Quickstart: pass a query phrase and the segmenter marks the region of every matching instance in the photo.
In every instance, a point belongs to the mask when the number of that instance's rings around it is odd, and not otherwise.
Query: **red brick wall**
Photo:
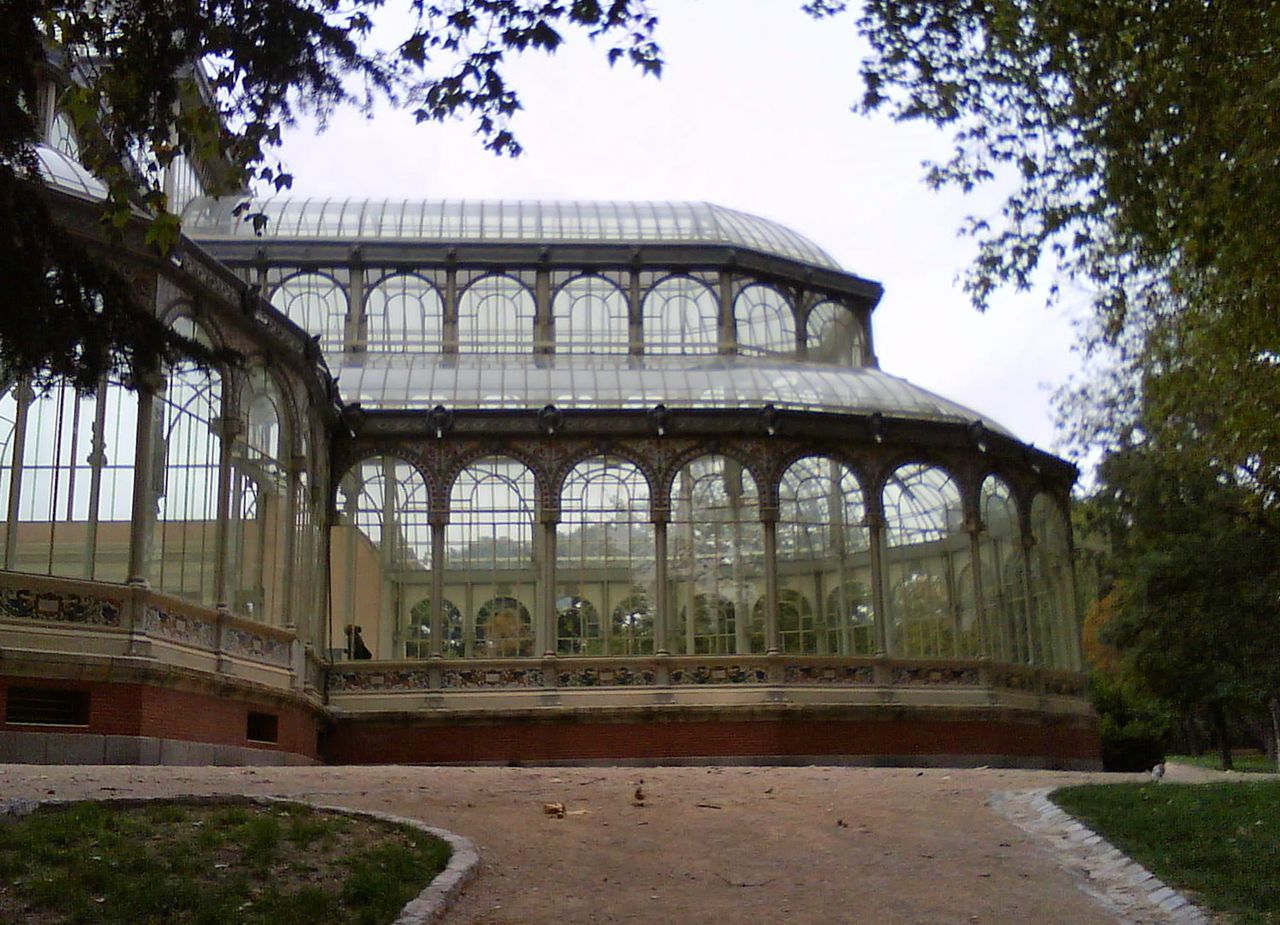
[[[584,721],[438,725],[342,720],[329,733],[326,760],[341,764],[470,762],[532,762],[554,760],[664,759],[683,757],[781,757],[790,755],[844,757],[980,756],[1002,755],[1014,758],[1047,758],[1050,762],[1099,758],[1097,732],[1093,724],[918,720],[897,717],[893,720],[786,720],[608,723]]]
[[[255,700],[247,696],[221,697],[147,684],[86,682],[18,678],[0,678],[0,729],[58,732],[83,732],[110,735],[146,736],[221,745],[244,746],[294,753],[316,758],[320,718],[305,708]],[[8,686],[39,687],[88,691],[90,695],[89,722],[88,727],[9,725],[4,721]],[[279,715],[278,740],[275,744],[248,741],[245,734],[248,713],[252,710]]]

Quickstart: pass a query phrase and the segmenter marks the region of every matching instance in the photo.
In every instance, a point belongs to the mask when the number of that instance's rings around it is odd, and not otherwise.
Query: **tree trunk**
[[[1215,702],[1209,706],[1210,717],[1219,751],[1220,761],[1220,769],[1224,771],[1230,771],[1234,770],[1233,762],[1227,730],[1226,718],[1221,704]]]
[[[1271,748],[1271,757],[1276,766],[1278,772],[1280,772],[1280,696],[1273,696],[1269,702],[1269,709],[1272,727]]]

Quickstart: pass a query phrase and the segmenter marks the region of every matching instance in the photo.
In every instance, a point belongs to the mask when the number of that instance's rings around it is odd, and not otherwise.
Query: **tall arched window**
[[[740,463],[728,457],[711,455],[691,461],[677,473],[672,490],[672,515],[668,530],[670,555],[668,572],[672,588],[671,605],[677,617],[671,638],[673,651],[685,654],[744,654],[765,652],[764,621],[752,606],[764,591],[763,527],[759,519],[759,494],[753,477]]]
[[[329,354],[341,354],[345,345],[345,329],[348,312],[348,299],[345,290],[333,277],[319,273],[301,273],[289,277],[279,284],[271,294],[271,304],[312,335],[319,335],[320,349]]]
[[[890,652],[903,657],[954,657],[973,648],[979,631],[971,613],[965,624],[955,590],[957,575],[969,565],[969,547],[959,490],[948,474],[939,468],[920,464],[910,464],[899,467],[888,479],[883,490],[886,548],[887,604],[890,611]]]
[[[3,507],[0,516],[4,522],[3,529],[0,529],[0,563],[5,563],[6,568],[10,568],[8,550],[9,533],[13,532],[16,540],[16,524],[9,524],[10,501],[11,493],[17,489],[13,479],[14,471],[13,463],[19,418],[18,386],[10,386],[5,388],[0,397],[0,503]]]
[[[780,603],[785,590],[822,606],[810,638],[782,636],[783,652],[816,652],[824,654],[872,654],[875,650],[868,530],[865,525],[865,500],[855,474],[846,465],[826,457],[807,457],[794,462],[782,476],[779,493],[780,506],[777,533],[777,568]]]
[[[719,344],[718,325],[718,300],[712,289],[703,282],[687,276],[671,276],[661,280],[648,291],[643,300],[644,350],[646,354],[697,354],[716,353]]]
[[[365,302],[366,324],[366,349],[372,352],[412,352],[439,351],[442,338],[443,302],[437,289],[430,281],[416,274],[399,273],[384,277],[370,289]]]
[[[648,482],[634,464],[606,455],[579,463],[567,476],[561,494],[561,514],[556,543],[557,608],[560,613],[557,649],[560,654],[607,654],[626,655],[653,654],[652,604],[655,574],[653,527],[650,522]],[[600,620],[600,614],[618,614],[618,620]],[[587,603],[595,617],[584,608]]]
[[[749,355],[761,354],[792,356],[795,351],[795,325],[792,307],[785,295],[770,285],[754,284],[742,289],[733,303],[739,353]]]
[[[339,481],[335,521],[330,540],[332,603],[335,616],[331,644],[336,650],[351,653],[357,626],[362,641],[378,659],[400,656],[401,608],[421,598],[430,585],[431,541],[428,488],[423,476],[410,462],[389,456],[374,456],[357,463]]]
[[[459,473],[450,493],[450,515],[446,533],[446,596],[461,607],[464,621],[464,654],[478,658],[533,654],[532,615],[537,613],[537,562],[542,560],[535,538],[535,484],[532,472],[518,461],[504,457],[491,457],[474,462]]]
[[[824,301],[811,308],[807,317],[805,335],[807,358],[814,361],[844,365],[860,366],[866,363],[866,343],[861,324],[851,310],[838,302]]]
[[[979,543],[984,604],[989,631],[988,649],[992,658],[1007,662],[1026,663],[1029,658],[1026,612],[1026,592],[1022,562],[1021,530],[1016,502],[1008,485],[996,475],[990,475],[982,482],[980,497],[982,528]]]
[[[458,299],[458,348],[460,352],[489,354],[532,353],[534,345],[535,300],[528,287],[510,275],[492,274],[480,277],[469,284]]]
[[[405,638],[405,657],[413,659],[427,658],[433,655],[431,641],[431,598],[423,598],[412,606],[409,613],[409,623]],[[440,655],[446,658],[457,658],[464,654],[463,620],[461,610],[450,600],[442,599],[442,613],[444,629]]]
[[[154,480],[157,496],[156,541],[152,544],[153,560],[150,571],[153,585],[159,590],[208,605],[218,604],[214,581],[221,453],[222,381],[218,372],[181,361],[168,371],[164,390],[155,403],[158,433],[156,441],[157,457],[163,460],[158,479]],[[205,343],[207,339],[191,320],[183,317],[173,323],[174,330]]]
[[[1059,668],[1077,668],[1077,631],[1068,526],[1059,506],[1046,494],[1040,493],[1033,499],[1031,510],[1032,545],[1030,587],[1034,625],[1033,638],[1037,645],[1038,661],[1043,665]]]
[[[21,415],[13,389],[6,393],[0,413],[6,461],[2,499],[7,517],[11,490],[16,492],[17,518],[10,533],[14,545],[5,559],[13,569],[50,575],[122,581],[126,576],[132,499],[133,461],[138,414],[136,395],[116,382],[105,382],[93,393],[82,393],[69,383],[60,382],[33,394],[22,385],[18,390],[27,396]],[[13,455],[19,425],[24,429],[19,482],[11,488]]]
[[[556,352],[568,354],[626,354],[629,348],[628,297],[619,286],[605,277],[594,275],[583,275],[571,279],[556,292],[553,302]]]
[[[231,518],[229,525],[229,566],[231,605],[235,611],[268,623],[283,624],[287,611],[285,580],[285,555],[292,526],[288,488],[288,453],[281,394],[265,368],[255,365],[247,373],[241,401],[244,428],[232,451]]]

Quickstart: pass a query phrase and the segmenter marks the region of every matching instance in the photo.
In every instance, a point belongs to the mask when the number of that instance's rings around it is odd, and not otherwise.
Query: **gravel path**
[[[1047,839],[1023,830],[990,806],[1004,795],[1099,779],[1104,775],[996,770],[837,768],[431,768],[427,767],[221,768],[57,767],[0,765],[0,791],[6,798],[97,797],[225,792],[280,795],[410,816],[473,839],[481,853],[480,873],[445,919],[451,925],[548,925],[673,922],[692,912],[708,920],[798,924],[840,922],[1007,925],[1116,923],[1117,916],[1081,890],[1081,876],[1062,864]],[[563,803],[564,817],[546,814],[548,803]]]

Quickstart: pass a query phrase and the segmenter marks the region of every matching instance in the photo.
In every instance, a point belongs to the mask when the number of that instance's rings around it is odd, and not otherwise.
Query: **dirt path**
[[[987,804],[991,793],[1082,782],[1102,775],[988,770],[829,768],[315,768],[297,769],[36,767],[0,765],[0,791],[6,798],[99,797],[217,792],[284,795],[411,816],[473,838],[483,855],[480,875],[446,919],[452,925],[568,925],[572,923],[665,923],[696,913],[702,921],[803,924],[840,922],[1008,925],[1026,923],[1113,924],[1115,919],[1083,893],[1042,844],[994,813]],[[548,801],[566,805],[563,819],[543,813]],[[637,785],[643,788],[644,806],[633,805]]]

